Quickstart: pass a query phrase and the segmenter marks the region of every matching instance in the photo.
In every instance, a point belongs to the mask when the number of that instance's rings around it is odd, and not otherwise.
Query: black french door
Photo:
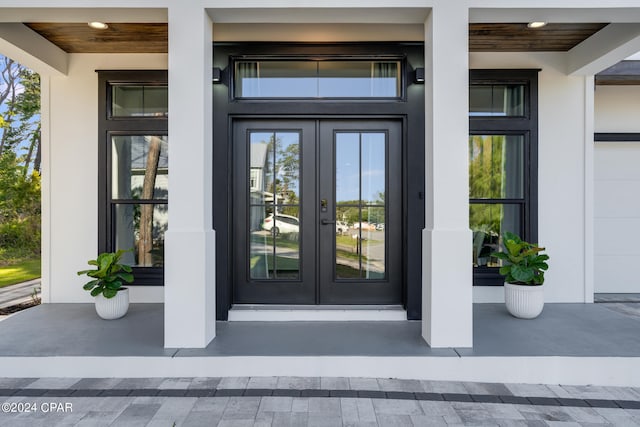
[[[239,120],[234,123],[233,147],[234,171],[233,230],[234,302],[258,304],[401,304],[402,272],[401,263],[402,205],[401,159],[402,135],[400,122],[391,120]]]

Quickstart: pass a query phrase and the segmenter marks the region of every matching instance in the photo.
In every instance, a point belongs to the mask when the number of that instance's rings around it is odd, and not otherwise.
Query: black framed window
[[[469,102],[470,134],[468,139],[469,169],[470,227],[473,233],[472,255],[474,270],[474,285],[502,285],[503,279],[498,272],[501,262],[490,254],[501,249],[503,232],[515,232],[527,241],[537,241],[537,70],[471,70],[470,75]]]
[[[169,179],[167,118],[168,114],[167,71],[99,71],[99,195],[99,251],[132,250],[123,256],[123,261],[133,267],[136,279],[133,285],[164,285],[164,234],[168,225],[168,185]]]

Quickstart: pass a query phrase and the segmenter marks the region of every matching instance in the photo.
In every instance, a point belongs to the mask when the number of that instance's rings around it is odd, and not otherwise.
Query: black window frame
[[[525,85],[524,102],[524,116],[491,116],[469,115],[469,135],[524,135],[524,193],[522,199],[469,199],[469,204],[519,204],[521,208],[522,220],[520,232],[522,239],[533,242],[537,242],[538,236],[538,77],[539,69],[478,69],[469,71],[469,85],[483,85],[520,84]],[[504,278],[500,275],[497,267],[476,266],[473,270],[473,286],[503,286]]]
[[[168,136],[168,116],[112,116],[111,111],[112,104],[111,87],[118,85],[151,86],[168,86],[168,74],[166,70],[97,70],[99,86],[98,107],[99,118],[98,125],[98,235],[98,252],[115,251],[115,245],[113,217],[113,211],[118,204],[168,204],[168,199],[135,200],[123,199],[116,199],[112,197],[111,167],[111,152],[112,136],[149,135]],[[164,267],[133,267],[135,281],[130,286],[164,286]]]

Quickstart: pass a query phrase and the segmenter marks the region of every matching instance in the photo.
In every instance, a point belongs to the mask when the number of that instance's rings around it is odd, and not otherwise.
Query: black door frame
[[[258,304],[401,304],[403,279],[401,263],[402,245],[402,181],[402,121],[367,118],[356,120],[312,118],[300,119],[234,119],[233,124],[233,226],[232,242],[234,275],[233,298],[235,303]],[[335,156],[336,133],[385,133],[385,232],[385,277],[378,279],[338,279],[336,275],[335,188],[336,173]],[[301,227],[299,235],[298,279],[251,278],[247,261],[251,258],[252,238],[255,232],[250,226],[249,168],[249,131],[264,133],[279,132],[298,133],[300,146],[299,183],[300,195],[298,203]],[[326,212],[322,210],[320,199],[327,199]],[[359,246],[367,242],[357,241]],[[263,235],[264,231],[254,235]]]
[[[402,122],[397,120],[384,120],[367,118],[358,120],[320,120],[319,145],[322,149],[317,160],[321,168],[325,170],[325,179],[320,178],[318,199],[328,199],[328,213],[319,212],[318,221],[321,225],[323,220],[337,220],[334,216],[336,195],[334,194],[336,174],[335,156],[337,132],[386,132],[385,161],[386,165],[385,188],[385,237],[385,263],[386,267],[385,278],[381,280],[353,280],[337,279],[336,264],[335,226],[319,226],[318,263],[318,279],[320,296],[316,299],[322,304],[395,304],[402,303],[402,283],[403,279],[401,263],[402,257],[402,180]],[[399,138],[400,144],[393,144]],[[360,240],[359,245],[367,243]],[[316,207],[317,212],[322,210]],[[328,150],[323,148],[330,146]]]
[[[232,135],[231,128],[234,118],[273,118],[298,119],[310,118],[337,119],[382,119],[401,120],[403,133],[402,176],[402,208],[403,224],[402,237],[403,303],[409,319],[421,319],[422,231],[424,227],[425,157],[424,145],[425,123],[424,85],[413,83],[412,70],[424,66],[424,43],[339,43],[327,44],[305,43],[213,43],[213,66],[223,69],[223,75],[227,81],[231,78],[229,67],[231,57],[281,55],[311,57],[315,55],[358,56],[398,55],[403,57],[403,98],[390,100],[349,99],[345,100],[234,100],[227,84],[213,84],[213,227],[216,231],[216,311],[218,320],[226,320],[232,303],[233,288],[232,241],[231,224],[233,195],[230,190],[232,181]]]
[[[316,229],[306,225],[316,223],[317,216],[315,210],[311,207],[316,191],[315,179],[305,179],[310,175],[315,175],[315,164],[309,161],[315,157],[315,146],[308,143],[316,138],[315,123],[311,120],[276,119],[235,119],[232,126],[234,143],[233,146],[233,204],[232,208],[234,212],[232,219],[233,236],[232,240],[234,280],[233,295],[233,302],[257,304],[315,304],[315,283],[316,267],[313,261],[316,257],[316,245],[311,244],[316,238]],[[306,226],[301,228],[297,242],[302,243],[299,247],[298,269],[300,276],[297,280],[286,279],[278,280],[251,279],[247,262],[250,257],[252,231],[247,229],[249,202],[247,167],[250,160],[248,134],[249,130],[260,132],[299,132],[300,156],[300,223]]]

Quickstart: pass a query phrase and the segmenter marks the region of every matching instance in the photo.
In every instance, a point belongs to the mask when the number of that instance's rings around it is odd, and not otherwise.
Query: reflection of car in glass
[[[353,224],[353,228],[355,229],[359,229],[373,231],[375,230],[375,226],[374,226],[364,221],[360,223],[357,222]]]
[[[336,221],[336,234],[337,234],[341,235],[348,231],[348,226],[345,222],[341,221]]]
[[[288,215],[280,214],[275,215],[271,214],[264,219],[262,226],[263,229],[271,232],[275,237],[281,233],[299,233],[299,219],[296,217]]]

